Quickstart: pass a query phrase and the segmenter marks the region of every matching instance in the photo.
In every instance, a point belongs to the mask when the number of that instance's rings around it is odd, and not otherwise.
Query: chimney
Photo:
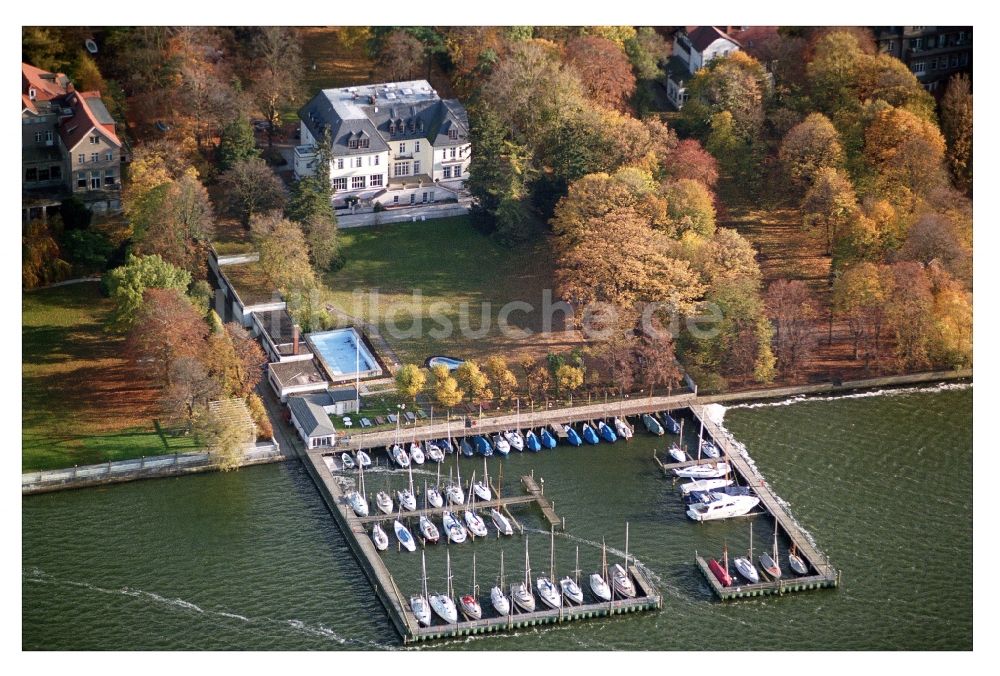
[[[292,355],[299,355],[300,329],[298,324],[294,324],[293,327],[293,346]]]

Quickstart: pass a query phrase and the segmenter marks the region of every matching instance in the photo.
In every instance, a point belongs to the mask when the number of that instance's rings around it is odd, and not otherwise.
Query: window
[[[359,148],[358,147],[358,141],[354,139],[352,139],[348,141],[348,148],[353,149]]]
[[[393,203],[396,204],[400,203],[399,202],[399,197],[398,195],[394,195],[393,199]]]
[[[343,169],[344,167],[343,158],[337,158],[336,164],[336,168],[339,169]]]
[[[345,176],[341,178],[334,178],[332,181],[333,189],[336,191],[343,191],[347,189],[347,180]]]
[[[938,59],[935,57],[930,60],[929,66],[930,70],[937,70],[938,68]]]
[[[114,158],[113,151],[110,151],[105,154],[105,160],[108,161],[113,161]]]
[[[399,154],[405,154],[406,152],[406,144],[404,143],[400,143],[399,146]]]
[[[925,72],[925,61],[918,61],[914,62],[911,68],[913,72],[917,73],[921,73]]]
[[[922,38],[913,38],[910,43],[911,49],[914,51],[918,51],[922,50],[923,42]]]
[[[419,140],[414,142],[414,152],[419,153],[420,151],[420,142]]]
[[[78,164],[82,164],[86,162],[86,158],[85,154],[79,154],[78,157]]]
[[[420,161],[416,159],[413,163],[413,171],[414,175],[416,175],[420,173]]]
[[[456,129],[449,129],[448,135],[449,139],[453,140],[457,140],[458,138],[458,130]]]
[[[397,177],[402,176],[406,176],[410,174],[409,170],[410,164],[407,162],[397,162],[394,166],[394,171],[393,175]]]
[[[374,158],[374,163],[372,163],[376,166],[379,166],[380,164],[380,156],[378,155],[377,154]]]
[[[456,158],[456,153],[457,149],[453,147],[453,148],[450,149],[450,156],[451,160]]]
[[[370,147],[370,142],[368,138],[362,138],[359,142],[359,146],[360,148],[364,148],[366,149]]]
[[[454,169],[454,177],[456,178],[460,178],[462,174],[462,170],[461,166],[455,166]]]
[[[38,173],[36,168],[28,168],[25,173],[25,181],[32,182],[36,182],[38,179]]]
[[[409,202],[411,205],[415,204],[415,199],[416,195],[415,193],[411,193],[409,197],[410,197]]]
[[[961,54],[961,65],[964,66],[968,65],[969,53],[965,52]]]
[[[90,177],[90,185],[91,189],[95,190],[100,189],[101,185],[101,171],[92,171]]]
[[[85,172],[77,172],[77,180],[76,184],[78,189],[86,189],[86,176]]]
[[[110,187],[116,185],[116,181],[115,170],[111,169],[105,170],[105,185]]]
[[[959,63],[959,59],[958,55],[953,55],[951,58],[951,67],[954,68],[958,67]]]
[[[352,189],[361,189],[365,188],[365,176],[353,176],[352,179]]]
[[[95,135],[90,137],[90,144],[95,145],[99,143],[99,137]]]
[[[362,157],[357,157],[355,163],[355,167],[358,168],[362,167],[362,163],[363,159]]]
[[[383,184],[383,175],[379,174],[374,174],[376,175],[371,175],[369,179],[369,183],[370,187],[381,187]]]
[[[450,166],[446,166],[443,170],[443,176],[446,180],[451,178],[451,168]]]
[[[92,153],[91,156],[91,162],[95,163],[99,161],[99,153]]]
[[[428,201],[428,193],[429,192],[425,191],[422,194],[422,203],[427,203]]]
[[[41,132],[37,132],[34,134],[35,142],[37,143],[41,143],[43,139],[43,133]]]
[[[430,201],[433,202],[435,201],[435,191],[431,190],[433,191],[430,191]]]

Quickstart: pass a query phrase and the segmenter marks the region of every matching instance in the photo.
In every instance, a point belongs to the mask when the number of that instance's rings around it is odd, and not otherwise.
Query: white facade
[[[689,78],[716,58],[723,57],[740,50],[740,45],[713,27],[698,27],[690,32],[680,30],[675,34],[671,62],[668,72],[666,84],[667,95],[673,105],[679,110],[687,100],[686,83]]]

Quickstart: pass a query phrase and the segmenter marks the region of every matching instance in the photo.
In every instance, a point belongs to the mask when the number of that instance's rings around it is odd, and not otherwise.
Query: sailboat
[[[440,465],[438,463],[436,483],[432,486],[427,486],[425,481],[425,499],[427,504],[435,508],[439,508],[443,506],[444,500],[439,488],[440,484]]]
[[[469,507],[465,510],[464,515],[465,522],[469,530],[474,536],[485,537],[488,533],[485,522],[476,514],[475,509],[473,492],[470,488],[469,501]]]
[[[507,456],[509,453],[511,448],[509,442],[500,434],[498,433],[493,435],[492,440],[493,445],[496,452],[503,456]]]
[[[443,524],[448,540],[457,544],[464,543],[467,537],[467,533],[465,528],[452,512],[446,510],[443,514]]]
[[[778,580],[783,576],[778,562],[777,533],[777,520],[775,520],[775,525],[773,545],[773,552],[770,554],[766,552],[762,552],[759,558],[761,569],[774,580]]]
[[[450,428],[449,430],[449,438],[445,439],[441,439],[437,441],[437,445],[447,454],[454,454],[454,448],[452,443],[450,439]]]
[[[404,524],[397,518],[394,522],[394,531],[401,545],[408,551],[415,551],[416,545],[414,540],[411,534]]]
[[[631,426],[623,419],[615,417],[613,422],[619,436],[628,441],[633,437],[633,431]]]
[[[385,491],[379,491],[376,495],[376,504],[378,509],[385,514],[391,514],[394,510],[394,505],[391,496]]]
[[[636,590],[627,570],[628,562],[628,553],[629,525],[627,521],[626,524],[625,567],[615,562],[612,572],[612,585],[615,592],[620,596],[627,598],[634,598],[636,595]]]
[[[401,490],[397,491],[397,497],[401,508],[410,511],[416,511],[416,501],[413,488],[412,471],[412,467],[408,467],[409,475],[409,487]]]
[[[500,534],[507,536],[513,535],[513,529],[508,519],[494,506],[491,510],[491,518],[495,526]]]
[[[683,495],[688,495],[693,492],[705,492],[724,488],[732,485],[733,481],[728,479],[720,478],[715,479],[710,479],[692,480],[691,482],[682,484],[680,487]]]
[[[394,444],[391,449],[390,455],[394,462],[401,468],[408,468],[410,465],[409,457],[400,444]]]
[[[365,451],[359,450],[356,455],[357,455],[357,461],[361,468],[365,468],[370,467],[372,463],[369,455]]]
[[[540,575],[536,581],[536,586],[539,596],[544,603],[553,609],[561,607],[562,603],[562,595],[560,590],[551,580],[555,578],[554,567],[554,528],[551,532],[550,557],[550,573],[551,577],[545,574]]]
[[[591,589],[595,596],[604,601],[611,601],[611,590],[606,581],[608,576],[606,553],[606,545],[602,538],[602,564],[601,571],[592,573],[589,580]]]
[[[494,449],[486,438],[481,435],[476,435],[474,438],[475,447],[477,452],[484,457],[488,457],[492,455]]]
[[[663,420],[666,431],[673,435],[677,435],[680,434],[681,430],[680,424],[667,412],[663,412],[662,415]]]
[[[558,442],[556,436],[546,428],[542,427],[540,430],[540,438],[542,446],[549,449],[555,448]]]
[[[641,418],[646,428],[649,432],[658,436],[664,435],[664,429],[656,419],[651,415],[647,413],[648,414],[643,414]]]
[[[421,447],[420,443],[415,440],[415,427],[414,429],[414,438],[410,445],[409,450],[410,457],[413,462],[421,466],[425,461],[425,457]]]
[[[728,552],[727,545],[724,544],[723,559],[722,565],[714,558],[709,561],[709,569],[718,580],[723,587],[730,587],[733,581],[728,571]]]
[[[526,612],[533,612],[535,608],[535,600],[530,588],[530,563],[528,545],[528,539],[526,536],[525,541],[525,576],[523,581],[513,584],[511,590],[511,596],[513,601],[516,606]]]
[[[353,469],[356,467],[355,462],[350,453],[345,452],[340,455],[343,469]]]
[[[598,433],[602,439],[609,443],[613,443],[617,441],[617,435],[613,429],[603,421],[598,421]]]
[[[539,452],[542,447],[540,440],[533,430],[529,429],[526,433],[525,438],[525,443],[528,449],[533,452]]]
[[[460,448],[463,455],[467,457],[472,457],[475,453],[474,449],[467,437],[464,437],[460,444]]]
[[[427,600],[427,581],[425,557],[422,551],[422,595],[410,596],[410,606],[413,613],[419,624],[423,626],[429,626],[431,623],[431,610]]]
[[[435,594],[430,596],[429,600],[432,610],[443,620],[449,624],[457,623],[458,615],[452,596],[452,579],[450,565],[450,551],[447,556],[446,594]]]
[[[675,476],[687,478],[704,479],[721,478],[728,474],[730,470],[729,463],[724,462],[716,462],[700,464],[681,468],[675,468],[673,472]]]
[[[388,537],[381,525],[377,523],[373,527],[371,536],[375,546],[378,551],[385,551],[388,547],[389,542]]]
[[[524,448],[524,440],[519,431],[516,430],[512,431],[507,431],[503,433],[504,436],[511,448],[520,452],[523,452]]]
[[[563,594],[568,600],[578,604],[583,604],[583,593],[578,584],[579,578],[579,546],[576,547],[576,576],[575,578],[568,576],[564,577],[560,582],[560,586]]]
[[[802,558],[797,555],[795,544],[793,543],[789,552],[788,557],[789,565],[796,574],[803,575],[808,575],[808,567]]]
[[[419,516],[419,529],[426,542],[435,544],[439,541],[440,535],[438,530],[431,519],[424,515]]]
[[[461,488],[460,465],[459,467],[456,462],[456,468],[458,473],[457,484],[450,481],[445,490],[445,496],[451,504],[461,505],[465,502],[464,493]]]
[[[510,601],[503,591],[504,585],[504,554],[502,549],[501,551],[500,574],[498,582],[491,590],[490,594],[492,606],[499,615],[509,615],[511,608]]]
[[[473,552],[473,581],[471,593],[464,595],[460,598],[460,607],[463,614],[470,620],[475,621],[482,618],[482,610],[478,600],[478,587],[476,583],[476,556]]]
[[[752,562],[752,522],[750,525],[750,545],[749,552],[747,557],[738,557],[734,559],[734,564],[738,573],[752,583],[757,583],[760,581],[758,572]]]
[[[712,442],[708,440],[700,441],[700,450],[703,455],[710,458],[720,458],[720,452],[717,446]]]
[[[582,442],[581,438],[574,428],[571,425],[567,424],[563,426],[567,436],[567,440],[570,445],[577,447],[581,446]]]
[[[584,422],[581,428],[582,437],[588,444],[598,444],[600,440],[597,434],[588,422]]]
[[[360,478],[361,488],[359,492],[357,489],[352,489],[348,496],[348,500],[353,510],[357,516],[362,517],[368,516],[369,510],[369,506],[367,500],[364,495],[364,475],[363,468],[360,472]]]
[[[427,457],[432,461],[436,463],[440,463],[444,461],[445,453],[436,441],[429,441],[427,444]]]
[[[476,495],[481,499],[485,501],[490,501],[492,498],[492,492],[489,484],[486,459],[484,457],[484,473],[482,481],[473,481],[473,489]]]
[[[668,450],[669,455],[677,462],[684,462],[689,459],[686,454],[683,450],[677,443],[673,443],[671,447]]]

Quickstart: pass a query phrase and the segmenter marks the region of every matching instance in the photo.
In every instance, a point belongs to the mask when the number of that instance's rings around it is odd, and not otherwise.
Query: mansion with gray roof
[[[297,178],[313,175],[316,171],[317,145],[329,128],[332,145],[330,173],[335,207],[356,203],[363,207],[378,203],[390,208],[457,199],[462,195],[471,155],[468,117],[464,108],[457,100],[440,98],[426,80],[411,81],[322,90],[301,109],[301,143],[294,151],[294,173]]]

